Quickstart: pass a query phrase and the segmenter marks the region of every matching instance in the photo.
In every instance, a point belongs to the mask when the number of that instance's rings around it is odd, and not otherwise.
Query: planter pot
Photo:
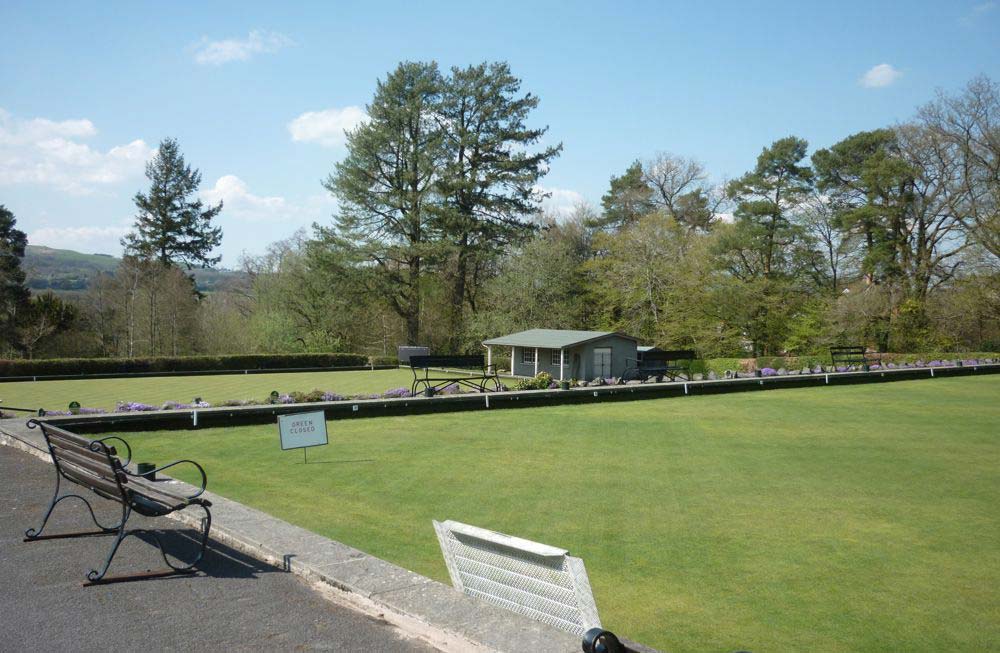
[[[561,390],[569,390],[570,386],[570,382],[564,380],[559,382],[559,386]]]
[[[154,470],[156,466],[152,463],[138,463],[137,468],[137,473],[144,478],[151,481],[155,481],[156,479]]]
[[[435,391],[433,387],[428,387],[424,389],[423,393],[425,397],[432,397],[435,395]]]

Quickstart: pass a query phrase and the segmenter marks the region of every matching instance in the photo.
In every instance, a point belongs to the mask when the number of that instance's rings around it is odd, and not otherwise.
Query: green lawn
[[[570,406],[330,422],[331,446],[311,451],[307,467],[298,451],[280,452],[275,426],[128,435],[139,460],[163,461],[189,457],[205,464],[211,490],[447,583],[430,519],[453,519],[566,548],[585,560],[606,628],[669,651],[812,651],[988,650],[1000,642],[1000,376],[993,376]]]
[[[342,395],[376,393],[399,387],[410,387],[413,377],[409,368],[389,370],[217,375],[202,376],[153,377],[118,379],[72,380],[0,383],[0,409],[5,405],[53,410],[65,410],[71,401],[79,401],[82,406],[113,409],[118,401],[131,401],[159,405],[166,401],[191,402],[195,396],[213,404],[230,399],[266,399],[274,389],[282,393],[294,391],[329,390]]]

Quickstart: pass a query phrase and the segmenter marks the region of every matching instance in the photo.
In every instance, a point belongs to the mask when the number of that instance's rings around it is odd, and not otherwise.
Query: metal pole
[[[565,363],[564,358],[565,350],[560,348],[560,381],[564,381],[564,369]]]
[[[535,355],[534,368],[534,375],[536,376],[538,375],[539,359],[539,349],[536,347],[534,350]]]

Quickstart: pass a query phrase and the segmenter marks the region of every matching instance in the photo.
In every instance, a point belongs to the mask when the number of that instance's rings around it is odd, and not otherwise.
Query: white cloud
[[[545,213],[562,220],[570,217],[579,206],[585,203],[585,198],[579,193],[573,190],[551,187],[535,186],[536,192],[550,195],[542,200],[542,209]]]
[[[294,41],[284,34],[269,31],[253,30],[243,39],[236,38],[211,41],[204,37],[201,42],[195,48],[194,58],[197,63],[205,65],[219,65],[234,61],[245,61],[260,53],[273,53],[290,46],[294,45]]]
[[[235,175],[225,175],[217,180],[214,186],[201,192],[201,198],[208,203],[214,204],[221,200],[224,204],[222,218],[236,219],[242,222],[267,222],[289,226],[307,226],[314,221],[322,221],[327,218],[335,205],[335,201],[328,194],[313,196],[302,203],[291,202],[280,196],[263,196],[252,193],[246,182]]]
[[[878,88],[888,86],[896,81],[903,73],[888,63],[882,63],[874,66],[865,73],[859,80],[860,85],[867,88]]]
[[[346,141],[345,131],[353,129],[360,124],[367,121],[368,117],[362,108],[355,106],[348,106],[341,109],[337,108],[306,112],[298,116],[287,125],[293,141],[302,142],[315,142],[328,147],[343,146]]]
[[[44,227],[31,231],[27,236],[29,244],[50,247],[58,249],[68,249],[85,252],[119,255],[121,251],[120,240],[129,230],[129,225],[115,226],[52,227]]]
[[[88,194],[103,186],[108,186],[139,175],[143,172],[145,163],[155,152],[141,138],[103,152],[79,141],[95,136],[98,131],[91,121],[85,119],[58,121],[41,118],[19,120],[0,108],[0,185],[33,184],[53,187],[59,190],[75,194]]]
[[[290,208],[284,197],[277,196],[269,197],[256,195],[250,192],[247,183],[235,175],[225,175],[217,180],[213,188],[202,191],[201,196],[207,203],[214,204],[221,200],[225,203],[223,213],[249,221],[258,221],[283,218]]]

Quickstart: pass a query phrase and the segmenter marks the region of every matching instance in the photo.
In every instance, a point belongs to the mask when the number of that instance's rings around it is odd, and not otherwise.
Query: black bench
[[[194,566],[203,558],[211,525],[210,502],[199,497],[204,492],[207,481],[203,468],[191,460],[180,460],[141,475],[129,471],[127,467],[131,460],[131,450],[127,442],[115,436],[92,440],[39,420],[29,420],[28,427],[41,428],[56,471],[55,492],[39,527],[27,529],[24,541],[107,535],[116,536],[101,570],[92,569],[87,573],[85,585],[131,580],[194,572]],[[194,561],[186,565],[176,565],[168,558],[162,542],[155,532],[144,529],[126,529],[127,521],[133,512],[149,517],[160,517],[195,505],[204,511],[198,554]],[[157,545],[168,570],[110,577],[105,576],[121,543],[125,538],[141,534],[148,536]],[[51,535],[42,534],[56,505],[68,497],[82,500],[98,530],[70,532]],[[201,488],[191,496],[181,496],[142,476],[153,478],[154,473],[184,463],[193,465],[201,475]],[[87,498],[73,493],[59,494],[62,480],[88,489],[99,497],[116,502],[121,505],[121,517],[118,523],[108,526],[99,523]],[[109,441],[120,443],[127,451],[126,461],[119,459],[117,450]]]
[[[411,394],[417,395],[419,390],[432,394],[438,390],[452,384],[463,386],[482,392],[486,392],[488,387],[495,391],[503,389],[495,370],[487,368],[484,355],[462,355],[432,356],[411,356],[409,362],[414,378],[411,388]],[[449,376],[431,374],[431,369],[455,369],[466,371],[468,375],[462,376],[461,374]]]
[[[621,383],[631,380],[644,380],[652,376],[661,381],[664,377],[674,380],[681,374],[689,374],[691,362],[697,358],[696,352],[689,350],[651,350],[641,354],[641,359],[627,359],[636,363],[627,367],[621,377]]]
[[[840,366],[859,365],[867,372],[871,365],[879,363],[881,359],[879,353],[869,353],[864,346],[835,346],[830,348],[831,359],[834,369]]]

